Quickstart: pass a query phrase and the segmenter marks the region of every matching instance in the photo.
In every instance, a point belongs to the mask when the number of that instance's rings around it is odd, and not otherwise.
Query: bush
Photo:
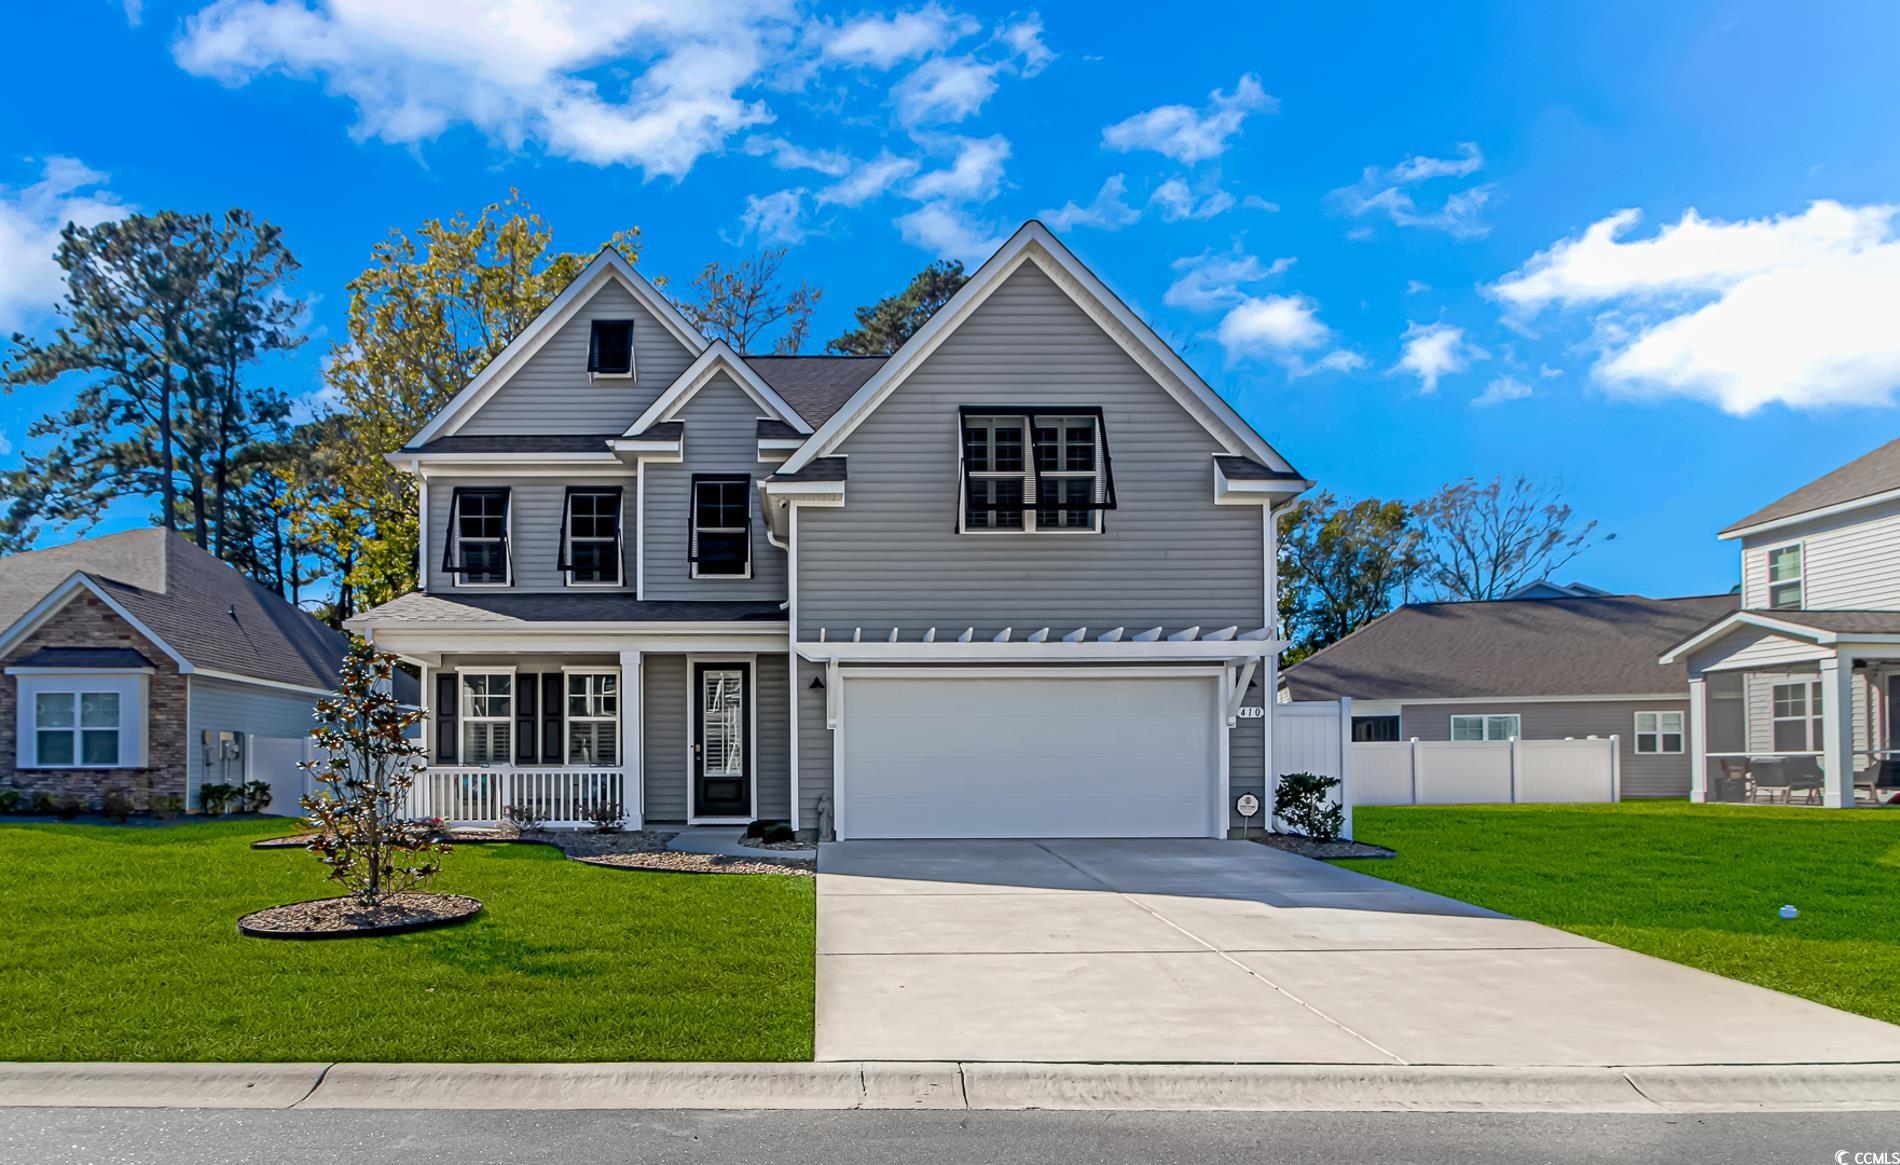
[[[618,802],[604,802],[590,809],[585,816],[596,833],[613,834],[622,832],[626,824],[625,814]]]
[[[765,843],[775,843],[790,842],[795,840],[795,832],[787,822],[772,822],[765,824],[759,835],[759,840]]]
[[[270,805],[273,795],[270,783],[260,780],[247,782],[241,786],[240,793],[243,811],[256,813],[261,812]]]
[[[55,800],[53,812],[62,820],[73,820],[86,810],[86,803],[76,794],[67,793],[60,796]]]
[[[787,822],[772,819],[757,819],[748,824],[742,836],[747,840],[773,840],[769,835],[773,830],[788,828]]]
[[[51,793],[43,790],[36,790],[31,794],[29,802],[29,811],[32,815],[41,816],[53,815],[57,808],[57,801]]]
[[[541,828],[545,820],[535,806],[528,804],[511,804],[503,807],[503,820],[505,827],[518,834],[537,830]]]
[[[1344,825],[1344,809],[1332,800],[1332,791],[1340,784],[1336,778],[1303,772],[1281,775],[1274,796],[1274,815],[1298,833],[1317,841],[1331,841],[1338,837]]]
[[[15,814],[21,812],[24,799],[20,791],[15,788],[0,789],[0,814]]]
[[[168,820],[184,813],[185,806],[182,798],[172,794],[155,795],[150,800],[149,812],[155,819]]]
[[[107,790],[102,794],[100,808],[101,814],[113,821],[122,823],[129,819],[135,811],[136,807],[131,791],[116,787]]]
[[[200,809],[207,815],[220,815],[230,812],[240,804],[244,790],[243,786],[223,783],[207,783],[200,787]]]

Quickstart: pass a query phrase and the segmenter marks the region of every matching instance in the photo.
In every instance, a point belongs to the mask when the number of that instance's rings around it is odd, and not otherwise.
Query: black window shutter
[[[565,677],[563,673],[543,673],[542,680],[542,750],[544,762],[551,764],[565,763],[565,751],[563,745],[563,715],[565,704]]]
[[[457,758],[458,738],[457,714],[458,702],[458,677],[454,674],[441,674],[436,677],[435,724],[435,758],[438,763],[454,764]]]
[[[537,757],[536,708],[536,680],[532,674],[517,676],[515,684],[515,758],[517,764],[534,764]]]

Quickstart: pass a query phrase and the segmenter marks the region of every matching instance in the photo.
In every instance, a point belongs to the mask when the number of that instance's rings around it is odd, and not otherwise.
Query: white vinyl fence
[[[1548,740],[1359,742],[1351,745],[1354,802],[1364,805],[1603,802],[1620,801],[1619,737],[1615,736]]]
[[[314,758],[316,751],[309,737],[274,737],[247,735],[245,742],[245,781],[265,781],[271,787],[272,797],[264,810],[265,814],[295,817],[302,816],[301,798],[312,786],[301,764]]]
[[[1351,699],[1334,701],[1283,702],[1272,705],[1272,776],[1303,772],[1333,777],[1341,781],[1334,795],[1345,811],[1342,837],[1353,837],[1352,806],[1365,801],[1358,795],[1355,746],[1351,744]],[[1269,788],[1264,815],[1271,819],[1273,789]]]

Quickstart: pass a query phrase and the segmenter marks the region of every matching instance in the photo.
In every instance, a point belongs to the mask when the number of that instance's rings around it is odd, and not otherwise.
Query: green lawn
[[[399,937],[311,942],[260,940],[237,935],[236,918],[264,906],[334,894],[315,858],[302,850],[252,851],[250,840],[284,833],[289,822],[251,819],[141,827],[0,823],[0,867],[8,878],[0,954],[0,1060],[796,1060],[812,1055],[814,887],[807,878],[630,872],[577,865],[544,846],[464,846],[451,854],[432,888],[479,896],[487,910],[471,924]]]
[[[1397,859],[1341,862],[1361,872],[1451,896],[1597,939],[1892,1022],[1900,1017],[1900,812],[1634,802],[1619,805],[1383,807],[1355,811],[1357,838],[1397,850]],[[1785,902],[1800,909],[1799,919],[1783,922],[1776,913]]]

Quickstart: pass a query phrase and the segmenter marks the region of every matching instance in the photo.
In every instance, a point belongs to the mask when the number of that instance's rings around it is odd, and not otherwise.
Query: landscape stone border
[[[326,911],[321,908],[331,904],[350,904],[348,896],[309,900],[266,908],[241,917],[236,924],[239,933],[249,937],[297,941],[307,941],[400,935],[465,923],[483,912],[483,903],[473,897],[412,891],[391,896],[381,911],[408,915],[385,922],[337,927],[290,927],[262,925],[273,916],[308,917],[314,907],[321,914],[343,913],[341,909]]]

